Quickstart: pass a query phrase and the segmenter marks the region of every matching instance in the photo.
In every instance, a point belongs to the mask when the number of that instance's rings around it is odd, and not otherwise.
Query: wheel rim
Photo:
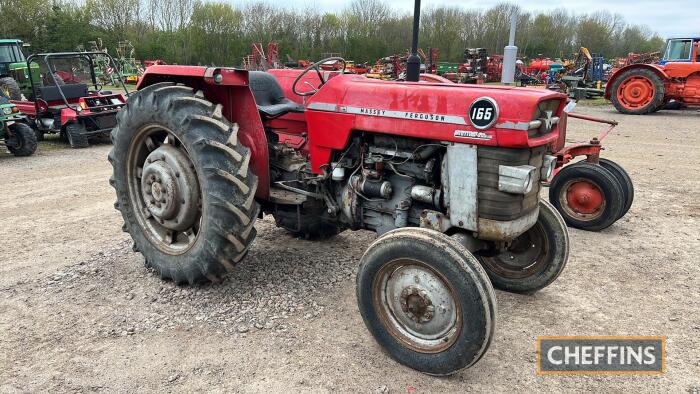
[[[653,83],[649,78],[642,76],[631,76],[623,81],[620,85],[616,93],[619,102],[625,107],[629,109],[637,109],[642,108],[648,105],[653,101],[656,91],[656,89]]]
[[[584,221],[591,221],[600,217],[604,212],[606,205],[605,197],[600,186],[591,180],[582,178],[570,179],[563,185],[560,195],[560,205],[568,216]]]
[[[547,263],[548,249],[547,237],[542,224],[538,222],[526,232],[522,234],[512,241],[506,249],[494,256],[482,257],[481,260],[488,270],[502,278],[513,279],[518,279],[528,277],[542,270]]]
[[[454,344],[461,330],[462,312],[452,287],[444,276],[422,262],[411,259],[397,259],[384,265],[374,278],[373,285],[373,306],[384,326],[393,337],[414,351],[424,353],[435,353],[445,350]]]
[[[181,254],[192,248],[198,237],[202,214],[201,192],[196,172],[187,152],[181,142],[170,130],[158,125],[148,125],[138,131],[129,148],[127,164],[129,196],[138,221],[150,242],[162,252],[173,255]]]

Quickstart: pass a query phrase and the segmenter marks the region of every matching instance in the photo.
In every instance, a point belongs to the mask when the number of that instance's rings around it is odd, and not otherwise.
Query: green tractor
[[[22,51],[23,42],[17,39],[0,39],[0,91],[12,100],[22,100],[22,94],[29,94],[31,91],[31,84],[29,76],[29,72],[25,57]],[[40,72],[37,65],[35,69],[33,66],[31,71],[35,78],[39,79]]]
[[[16,156],[30,156],[37,150],[37,137],[33,129],[27,123],[26,117],[22,115],[16,106],[10,102],[9,98],[0,92],[0,144],[4,144],[8,151]]]

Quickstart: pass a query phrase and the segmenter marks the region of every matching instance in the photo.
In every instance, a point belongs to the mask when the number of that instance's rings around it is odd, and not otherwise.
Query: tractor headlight
[[[545,155],[543,159],[543,165],[541,169],[540,178],[541,182],[549,182],[553,176],[554,172],[557,162],[557,157],[550,155]]]
[[[536,167],[528,165],[514,166],[509,166],[499,165],[499,174],[498,189],[503,192],[515,194],[527,194],[532,190],[535,179]]]
[[[2,109],[4,110],[3,111],[4,115],[8,115],[12,114],[12,107],[6,107]]]

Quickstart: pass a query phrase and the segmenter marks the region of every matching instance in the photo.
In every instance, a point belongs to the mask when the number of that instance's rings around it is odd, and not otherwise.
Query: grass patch
[[[595,98],[579,100],[577,105],[585,106],[589,106],[593,107],[609,105],[610,103],[603,97],[593,97]]]

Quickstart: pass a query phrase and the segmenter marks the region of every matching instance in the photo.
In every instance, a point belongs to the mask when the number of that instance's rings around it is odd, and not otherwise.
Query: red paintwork
[[[78,114],[76,111],[71,108],[65,106],[65,102],[62,100],[56,100],[47,102],[43,100],[39,100],[37,101],[12,101],[18,108],[21,112],[31,118],[42,117],[49,107],[62,107],[60,111],[61,122],[61,126],[65,125],[66,123],[74,121],[82,116],[86,116],[94,113],[87,108]],[[123,103],[127,101],[122,94],[111,94],[107,95],[93,94],[89,97],[103,96],[104,97],[118,97]],[[68,103],[75,106],[80,106],[85,100],[85,98],[76,98],[74,99],[68,99]],[[115,110],[106,110],[100,112],[100,114],[115,113],[119,111]]]
[[[566,192],[567,205],[576,212],[582,214],[593,214],[600,210],[604,201],[604,196],[600,189],[594,183],[583,181],[578,181],[570,185]]]
[[[421,82],[436,83],[444,83],[453,84],[454,82],[442,76],[435,74],[423,73],[419,75],[419,79]]]
[[[382,81],[361,76],[342,75],[332,79],[316,94],[308,100],[307,105],[315,103],[327,103],[360,108],[456,116],[464,119],[465,125],[438,123],[412,119],[398,119],[365,115],[307,110],[306,117],[308,124],[312,171],[321,172],[321,166],[328,164],[333,150],[344,149],[353,130],[390,134],[445,141],[521,148],[551,144],[558,139],[558,127],[545,136],[529,139],[525,131],[493,127],[484,131],[492,139],[484,140],[454,137],[455,130],[477,131],[466,118],[469,107],[478,97],[489,96],[496,100],[500,108],[497,124],[507,122],[530,122],[539,101],[558,98],[562,103],[558,111],[560,114],[567,96],[550,91],[497,86],[489,87],[466,85]]]
[[[676,100],[686,105],[700,105],[700,61],[698,61],[700,54],[697,40],[694,44],[690,62],[669,62],[662,65],[656,64],[632,64],[621,68],[612,75],[607,84],[605,94],[605,99],[610,99],[613,94],[620,96],[626,94],[623,92],[612,92],[612,87],[615,81],[625,72],[629,70],[637,70],[646,69],[655,72],[662,80],[664,84],[664,101]]]
[[[330,73],[329,81],[305,102],[291,92],[291,85],[301,71],[288,69],[269,70],[277,79],[287,97],[308,107],[304,114],[289,114],[263,123],[248,85],[248,72],[243,70],[179,66],[151,66],[147,70],[136,88],[140,89],[154,83],[168,81],[179,82],[203,91],[206,98],[222,105],[224,117],[239,124],[239,140],[252,150],[251,167],[259,179],[257,197],[266,198],[269,194],[268,155],[264,126],[276,132],[281,140],[309,155],[313,171],[321,173],[324,166],[329,164],[332,151],[345,149],[353,131],[389,134],[462,143],[492,145],[514,148],[523,148],[554,144],[559,139],[559,125],[543,137],[529,138],[527,131],[514,128],[515,124],[522,124],[531,121],[539,102],[550,99],[561,100],[556,116],[560,115],[566,101],[566,95],[550,91],[509,87],[464,85],[418,82],[394,82],[371,79],[358,75]],[[468,120],[467,113],[472,102],[485,95],[498,101],[500,113],[495,127],[483,131],[490,140],[455,137],[455,130],[477,131]],[[413,118],[393,118],[309,109],[309,105],[320,104],[390,111],[414,114]],[[439,123],[416,118],[443,115],[463,120],[464,124]],[[313,70],[305,77],[315,88],[319,81]],[[223,74],[223,80],[218,85],[214,81],[214,74]]]

